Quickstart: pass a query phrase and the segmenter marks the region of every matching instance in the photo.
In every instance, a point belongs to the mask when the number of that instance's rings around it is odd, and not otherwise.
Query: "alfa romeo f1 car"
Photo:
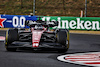
[[[31,27],[27,30],[23,29],[18,29],[14,28],[16,29],[11,29],[7,30],[6,35],[5,46],[7,51],[16,51],[18,47],[19,48],[31,48],[36,49],[40,48],[43,49],[41,48],[46,49],[46,48],[49,49],[47,48],[55,49],[60,52],[66,52],[68,50],[69,46],[69,31],[66,29],[56,29],[52,31],[48,28],[50,27],[53,27],[58,26],[58,21],[44,21],[40,20],[34,21],[27,20],[25,23],[25,25]]]

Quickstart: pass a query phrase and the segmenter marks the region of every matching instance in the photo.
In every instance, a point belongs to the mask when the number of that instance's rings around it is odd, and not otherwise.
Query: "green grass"
[[[72,16],[79,17],[80,15],[81,10],[83,10],[84,12],[85,6],[84,8],[85,4],[84,5],[85,1],[86,0],[36,0],[36,15],[40,15],[51,16]],[[21,0],[0,0],[0,14],[4,14],[15,15],[28,15],[33,12],[33,0],[22,0],[22,3]],[[87,9],[87,16],[100,16],[100,0],[88,0]]]

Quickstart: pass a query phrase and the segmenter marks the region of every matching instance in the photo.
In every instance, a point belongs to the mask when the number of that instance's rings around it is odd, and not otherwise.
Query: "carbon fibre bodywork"
[[[34,26],[34,24],[29,27],[31,28],[27,30],[23,29],[9,29],[6,33],[6,35],[5,46],[8,51],[11,49],[12,49],[16,48],[14,49],[21,48],[37,48],[35,49],[42,48],[46,48],[57,49],[67,51],[67,50],[69,47],[69,31],[65,29],[58,29],[52,30],[54,31],[49,30],[47,25],[44,25],[47,27],[41,26],[43,27],[39,26],[42,24],[35,24]],[[35,27],[35,25],[37,25],[40,27]],[[53,26],[52,24],[51,26]]]

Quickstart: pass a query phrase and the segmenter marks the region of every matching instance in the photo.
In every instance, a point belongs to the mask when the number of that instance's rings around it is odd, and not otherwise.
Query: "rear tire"
[[[9,48],[10,45],[11,47],[11,43],[18,40],[18,30],[16,29],[9,29],[8,31],[7,29],[6,35],[5,46],[7,51],[16,51],[17,48]]]
[[[58,52],[62,53],[67,51],[68,50],[67,45],[67,31],[65,30],[59,30],[57,34],[57,42],[61,44],[63,47],[63,49],[58,49]]]

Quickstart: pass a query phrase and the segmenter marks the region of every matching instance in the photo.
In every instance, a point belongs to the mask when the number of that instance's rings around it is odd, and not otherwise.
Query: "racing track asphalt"
[[[70,34],[70,47],[68,51],[69,52],[63,53],[57,53],[56,51],[42,50],[32,51],[34,50],[19,50],[15,52],[7,52],[4,46],[4,42],[0,42],[0,67],[86,67],[88,66],[77,65],[75,64],[62,62],[57,60],[56,58],[61,55],[68,54],[82,53],[89,52],[96,52],[100,51],[100,35],[96,35],[82,34]],[[0,36],[5,36],[5,31],[0,31]]]

